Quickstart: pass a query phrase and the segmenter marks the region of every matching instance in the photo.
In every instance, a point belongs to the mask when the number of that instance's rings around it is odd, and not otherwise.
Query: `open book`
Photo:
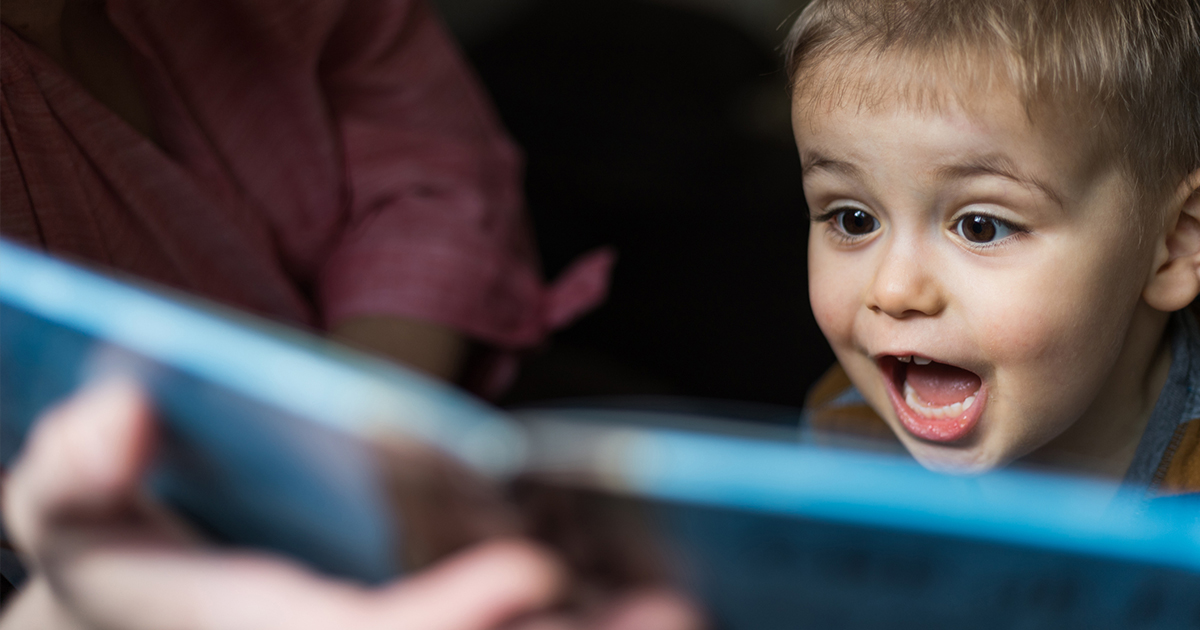
[[[827,449],[804,444],[794,431],[755,429],[720,419],[635,411],[546,408],[507,413],[443,384],[312,335],[186,296],[101,274],[0,241],[0,459],[9,467],[37,415],[90,379],[116,373],[137,378],[152,396],[163,423],[161,456],[148,483],[153,493],[220,541],[284,553],[328,573],[375,583],[399,575],[404,540],[371,444],[383,438],[422,444],[497,484],[567,494],[597,532],[635,526],[662,559],[667,577],[694,594],[711,612],[716,627],[763,629],[817,627],[1060,627],[1197,627],[1200,616],[1200,508],[1186,503],[1142,504],[1097,481],[1012,470],[967,479],[929,473],[904,456]]]

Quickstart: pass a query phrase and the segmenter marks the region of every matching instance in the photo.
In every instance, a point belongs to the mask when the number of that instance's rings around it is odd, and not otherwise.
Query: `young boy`
[[[812,223],[809,247],[810,298],[815,315],[840,363],[810,394],[808,418],[814,431],[851,427],[867,413],[885,423],[914,457],[929,468],[959,472],[984,471],[1021,460],[1118,479],[1156,495],[1200,491],[1200,328],[1186,308],[1200,292],[1200,5],[1194,0],[814,0],[799,18],[786,44],[793,99],[793,120]]]

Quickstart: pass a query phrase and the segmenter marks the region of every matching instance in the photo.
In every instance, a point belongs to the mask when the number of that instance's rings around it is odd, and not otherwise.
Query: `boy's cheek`
[[[1127,307],[1103,296],[1104,288],[1086,288],[1048,280],[1047,273],[1011,280],[1008,285],[1023,287],[1022,291],[992,291],[962,292],[959,301],[963,321],[972,345],[997,368],[1037,371],[1041,369],[1070,369],[1069,373],[1088,368],[1110,344],[1100,342],[1121,336],[1123,318],[1118,315]],[[982,283],[986,286],[995,286],[1000,283]]]
[[[838,270],[821,256],[810,256],[809,293],[810,304],[817,323],[829,343],[836,346],[847,341],[851,334],[858,298],[858,290],[853,280],[853,274],[845,269]]]
[[[851,334],[853,318],[853,312],[845,307],[827,293],[814,286],[810,294],[810,300],[813,313],[818,325],[829,344],[836,349],[840,346],[847,343]]]

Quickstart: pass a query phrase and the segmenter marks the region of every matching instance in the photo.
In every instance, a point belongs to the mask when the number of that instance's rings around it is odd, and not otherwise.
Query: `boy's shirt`
[[[1135,453],[1132,463],[1123,480],[1124,486],[1135,489],[1143,488],[1150,497],[1200,492],[1200,326],[1193,315],[1185,310],[1173,314],[1168,330],[1171,346],[1171,364],[1168,377]],[[835,364],[809,392],[801,429],[811,441],[821,444],[853,444],[904,451],[890,427],[874,411],[854,386],[840,365]]]

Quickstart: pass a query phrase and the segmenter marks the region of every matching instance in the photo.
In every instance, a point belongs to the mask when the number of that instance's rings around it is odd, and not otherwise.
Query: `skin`
[[[341,322],[328,333],[332,339],[407,365],[435,377],[452,382],[456,381],[460,376],[472,343],[454,329],[435,323],[395,316],[356,316]]]
[[[871,102],[812,98],[794,101],[793,122],[804,173],[804,190],[814,221],[809,244],[810,299],[818,323],[853,383],[923,465],[942,471],[981,472],[1031,455],[1041,463],[1119,478],[1128,467],[1168,372],[1171,357],[1163,339],[1170,311],[1185,307],[1197,294],[1197,173],[1193,173],[1162,207],[1138,207],[1129,180],[1115,160],[1102,159],[1070,117],[1043,111],[1031,119],[1016,92],[1006,86],[954,90],[941,85],[946,97],[937,108],[888,97]],[[950,442],[922,439],[904,427],[888,395],[881,358],[911,353],[972,371],[981,378],[982,416],[969,434]],[[974,243],[959,229],[963,218],[977,217],[997,231],[989,243]],[[861,210],[859,229],[840,220]]]

